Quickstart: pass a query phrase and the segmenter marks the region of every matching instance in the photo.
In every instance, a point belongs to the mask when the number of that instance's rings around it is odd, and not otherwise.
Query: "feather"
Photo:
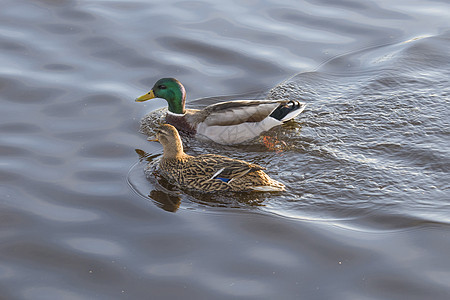
[[[260,122],[269,116],[280,104],[276,101],[263,101],[242,100],[240,101],[233,101],[221,103],[206,107],[203,111],[206,115],[203,121],[204,124],[208,126],[228,126],[235,125],[247,122]]]
[[[265,192],[274,192],[285,191],[285,190],[284,186],[271,186],[267,185],[265,186],[256,186],[252,187],[252,190],[256,191]]]
[[[233,179],[229,179],[220,177],[216,177],[215,179],[218,179],[226,183],[227,183]]]
[[[275,119],[269,117],[260,122],[248,122],[235,125],[223,126],[209,126],[201,122],[197,127],[197,134],[215,142],[221,144],[238,144],[247,141],[256,137],[262,133],[269,130],[273,127],[282,124],[282,122]]]

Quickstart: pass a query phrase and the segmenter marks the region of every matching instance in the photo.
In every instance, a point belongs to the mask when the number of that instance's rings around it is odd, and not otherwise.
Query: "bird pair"
[[[293,118],[303,111],[305,104],[297,101],[287,100],[240,100],[217,103],[200,110],[186,109],[185,104],[186,92],[184,86],[177,80],[173,78],[164,78],[157,81],[149,92],[137,98],[135,102],[141,102],[155,98],[164,98],[168,103],[168,111],[166,115],[166,123],[156,130],[156,138],[163,145],[164,153],[160,163],[160,168],[164,176],[179,187],[203,192],[226,191],[282,191],[286,187],[281,183],[272,179],[262,170],[266,169],[258,165],[214,154],[207,154],[196,156],[191,156],[184,153],[181,139],[177,130],[194,135],[200,135],[220,144],[238,144],[258,136],[259,134],[285,122]]]

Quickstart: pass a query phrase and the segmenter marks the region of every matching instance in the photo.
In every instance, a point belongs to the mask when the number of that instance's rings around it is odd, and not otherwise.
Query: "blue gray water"
[[[0,299],[277,299],[447,299],[450,292],[449,226],[450,222],[450,123],[450,4],[444,1],[208,1],[3,1],[0,16],[0,241]],[[295,98],[308,103],[307,109],[295,120],[265,135],[280,146],[269,150],[257,141],[234,148],[187,140],[187,150],[190,154],[215,152],[268,166],[268,174],[287,185],[286,193],[247,195],[230,197],[169,193],[164,182],[144,178],[143,166],[163,153],[160,145],[146,141],[146,136],[138,132],[140,118],[165,106],[164,99],[135,104],[134,98],[148,90],[159,77],[175,76],[186,85],[189,106],[197,107],[233,98]]]

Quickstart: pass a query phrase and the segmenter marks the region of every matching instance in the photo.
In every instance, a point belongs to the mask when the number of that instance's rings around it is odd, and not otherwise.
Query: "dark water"
[[[450,206],[449,177],[450,161],[450,5],[445,1],[236,1],[231,3],[194,1],[3,1],[0,16],[0,98],[0,299],[6,299],[319,299],[447,299],[450,292]],[[162,181],[144,179],[143,165],[161,155],[161,145],[147,142],[145,135],[138,133],[141,117],[166,105],[162,99],[140,105],[132,100],[149,89],[157,78],[174,75],[186,85],[190,106],[201,106],[239,96],[251,98],[297,97],[308,103],[307,109],[295,120],[266,134],[278,146],[270,150],[258,142],[229,148],[190,140],[187,144],[188,153],[216,152],[268,166],[268,174],[287,185],[287,193],[227,197],[194,195],[173,191]]]

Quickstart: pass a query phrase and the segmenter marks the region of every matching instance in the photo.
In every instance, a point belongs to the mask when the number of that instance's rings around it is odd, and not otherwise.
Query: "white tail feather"
[[[280,184],[279,186],[255,186],[250,188],[254,190],[255,191],[267,192],[271,192],[284,191],[285,190],[284,185]]]
[[[295,117],[299,114],[305,109],[306,105],[306,103],[299,102],[301,106],[300,108],[289,113],[282,119],[281,118],[281,122],[285,122]]]

